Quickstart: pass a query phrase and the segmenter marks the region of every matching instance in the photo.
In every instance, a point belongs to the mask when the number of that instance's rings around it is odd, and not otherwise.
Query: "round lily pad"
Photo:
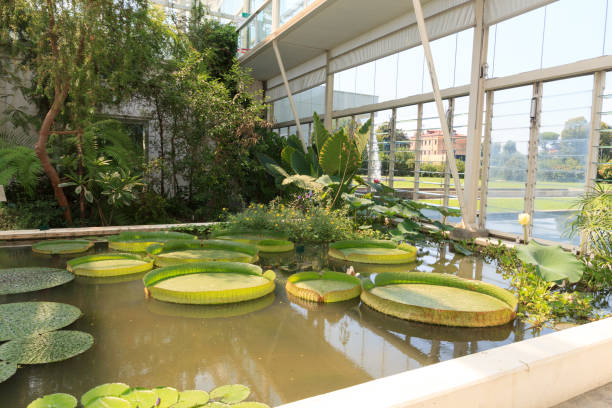
[[[85,252],[94,246],[94,242],[87,240],[51,240],[47,241],[41,241],[31,246],[34,252],[45,254],[69,254]]]
[[[329,257],[335,260],[346,262],[352,262],[370,264],[378,264],[393,265],[410,263],[416,261],[417,250],[413,245],[403,244],[398,245],[392,241],[376,240],[354,240],[350,241],[341,241],[330,244]]]
[[[20,268],[0,269],[0,295],[22,293],[41,290],[61,285],[74,280],[74,275],[65,270],[53,268],[39,267],[26,267]]]
[[[132,404],[132,403],[125,399],[118,397],[108,396],[98,398],[94,400],[88,405],[85,406],[85,408],[132,408],[137,406]]]
[[[287,236],[285,234],[269,231],[219,231],[211,235],[212,237],[223,240],[227,240],[255,245],[256,245],[260,252],[267,253],[279,253],[291,251],[295,248],[293,242],[287,240]]]
[[[125,275],[130,275],[150,271],[153,267],[153,261],[133,254],[123,254],[112,253],[108,254],[98,254],[90,255],[73,259],[67,262],[67,270],[77,275],[93,277],[109,277]]]
[[[172,303],[155,301],[146,303],[148,310],[156,314],[167,316],[204,319],[223,318],[227,318],[244,315],[264,309],[274,303],[275,295],[273,292],[265,296],[256,299],[245,301],[223,304],[204,304],[200,305]]]
[[[94,401],[95,399],[106,396],[118,396],[120,395],[130,388],[127,384],[121,383],[107,383],[95,387],[91,389],[82,395],[80,400],[82,405],[85,406]]]
[[[258,258],[258,250],[256,246],[243,243],[221,240],[206,240],[202,241],[186,240],[172,240],[165,243],[152,245],[147,248],[147,253],[154,258],[156,266],[168,266],[188,263],[217,261],[240,262],[250,263],[255,262]]]
[[[233,404],[231,408],[271,408],[266,404],[258,402],[244,401],[246,402],[241,402],[237,404]]]
[[[30,403],[26,408],[76,408],[77,404],[77,399],[73,396],[69,394],[61,393],[57,393],[55,394],[51,394],[37,399]]]
[[[361,284],[358,278],[343,273],[328,271],[322,271],[321,273],[315,272],[303,272],[294,274],[289,277],[286,284],[286,288],[287,292],[294,296],[304,299],[321,303],[337,302],[352,299],[359,296],[361,292]]]
[[[12,340],[0,346],[0,359],[13,362],[20,364],[38,364],[49,363],[68,359],[84,352],[92,346],[94,341],[90,334],[78,331],[61,330],[51,332],[33,335],[28,337]]]
[[[179,401],[183,406],[187,408],[199,406],[207,403],[210,399],[209,395],[206,391],[198,390],[186,390],[179,393]]]
[[[216,388],[210,392],[210,398],[226,404],[234,404],[240,402],[244,400],[249,396],[251,391],[247,386],[240,384],[233,384],[231,385],[224,385]]]
[[[153,391],[146,389],[132,388],[121,395],[121,399],[122,398],[128,401],[132,404],[132,407],[153,407],[156,402],[158,397]]]
[[[4,361],[0,361],[0,383],[4,382],[5,381],[13,375],[14,375],[17,369],[17,363]]]
[[[179,401],[179,392],[175,388],[169,387],[158,387],[151,390],[155,393],[155,394],[159,402],[156,408],[167,408]]]
[[[77,307],[67,304],[51,302],[20,302],[0,305],[0,341],[10,340],[29,336],[35,334],[48,332],[62,328],[71,324],[81,316],[81,311]]]

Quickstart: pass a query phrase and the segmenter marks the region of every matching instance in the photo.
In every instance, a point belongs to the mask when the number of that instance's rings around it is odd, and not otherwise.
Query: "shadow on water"
[[[0,303],[43,300],[69,303],[80,308],[84,315],[68,328],[90,332],[95,338],[95,345],[82,355],[60,363],[23,367],[9,380],[0,384],[1,407],[22,408],[38,396],[55,392],[68,392],[78,397],[89,388],[102,383],[119,381],[143,387],[166,385],[182,389],[211,389],[220,384],[242,383],[251,387],[255,399],[273,405],[288,402],[506,344],[541,333],[532,333],[519,324],[482,329],[463,329],[420,324],[385,316],[360,304],[359,300],[323,305],[287,297],[284,287],[287,277],[297,271],[317,269],[326,266],[326,249],[321,247],[306,247],[304,252],[261,257],[260,265],[277,271],[276,292],[261,299],[230,306],[175,305],[144,298],[141,276],[130,276],[126,281],[115,282],[81,278],[62,286],[28,294],[0,296]],[[478,258],[456,255],[445,247],[430,247],[413,267],[417,270],[450,273],[507,286],[491,265]],[[33,254],[28,247],[0,248],[0,267],[37,266],[65,267],[66,260],[72,257],[52,257]],[[103,245],[97,245],[94,251],[104,251]]]

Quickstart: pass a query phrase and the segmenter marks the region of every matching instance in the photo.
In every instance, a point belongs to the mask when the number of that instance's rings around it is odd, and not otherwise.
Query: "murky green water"
[[[338,304],[320,305],[288,299],[284,287],[289,272],[325,265],[324,249],[307,247],[304,254],[278,258],[263,257],[259,263],[264,266],[273,266],[278,275],[275,293],[259,300],[226,307],[175,305],[145,299],[141,279],[113,283],[113,278],[102,280],[79,278],[67,285],[22,295],[0,296],[0,303],[23,301],[54,301],[72,304],[80,308],[84,315],[69,328],[91,332],[96,344],[84,354],[60,363],[22,367],[15,376],[0,385],[0,408],[22,408],[35,398],[48,393],[67,392],[78,397],[89,388],[102,383],[118,381],[145,387],[166,385],[182,389],[211,389],[220,384],[241,383],[251,386],[255,399],[273,406],[495,347],[547,332],[535,333],[518,323],[487,329],[452,328],[414,323],[385,316],[366,307],[357,300]],[[467,278],[480,279],[508,287],[492,266],[479,259],[454,254],[445,248],[431,247],[427,255],[421,256],[417,270],[450,273]],[[42,265],[64,268],[67,258],[33,254],[29,247],[0,248],[0,268]]]

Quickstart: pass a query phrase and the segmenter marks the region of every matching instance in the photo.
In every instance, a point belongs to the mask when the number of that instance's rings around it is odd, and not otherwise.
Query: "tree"
[[[516,148],[516,144],[514,141],[510,140],[509,140],[504,144],[503,148],[503,152],[508,155],[511,155],[517,152]]]
[[[151,61],[161,58],[161,50],[159,26],[152,23],[148,13],[148,2],[144,0],[4,0],[0,5],[0,45],[7,54],[19,59],[16,66],[3,65],[4,70],[19,70],[33,75],[13,75],[9,76],[21,87],[29,88],[28,96],[40,107],[42,120],[38,130],[38,140],[35,147],[36,154],[53,187],[54,195],[68,223],[72,218],[68,201],[60,185],[60,178],[47,153],[47,144],[51,134],[71,134],[82,140],[82,128],[92,121],[97,109],[105,105],[121,103],[131,96],[138,85],[147,75]],[[31,82],[25,84],[18,78],[31,78]],[[82,157],[83,153],[80,147],[78,156]]]

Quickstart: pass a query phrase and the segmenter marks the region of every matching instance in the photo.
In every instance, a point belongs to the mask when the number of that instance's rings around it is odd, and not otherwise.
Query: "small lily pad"
[[[266,404],[258,402],[252,402],[248,401],[250,402],[241,402],[237,404],[232,405],[232,408],[271,408]]]
[[[175,388],[169,387],[158,387],[151,390],[156,394],[156,395],[159,400],[159,404],[155,408],[167,408],[179,401],[179,392]]]
[[[127,384],[121,383],[107,383],[95,387],[91,389],[82,395],[80,400],[82,405],[85,406],[94,401],[95,399],[106,396],[115,396],[115,397],[120,395],[130,388]]]
[[[233,384],[231,385],[224,385],[216,388],[210,392],[210,398],[213,399],[218,400],[223,403],[234,404],[240,402],[244,400],[249,396],[251,391],[247,386],[240,384]]]
[[[74,275],[66,270],[53,268],[39,267],[27,267],[25,268],[20,268],[0,269],[0,295],[23,293],[45,289],[61,285],[74,280]]]
[[[228,404],[223,403],[219,402],[210,402],[203,406],[205,408],[229,408],[232,407]]]
[[[94,242],[86,240],[50,240],[48,241],[42,241],[38,242],[32,246],[32,251],[44,254],[69,254],[85,252],[94,246]]]
[[[77,399],[73,396],[69,394],[61,393],[57,393],[55,394],[51,394],[37,399],[30,403],[26,408],[75,408],[77,405]]]
[[[152,391],[147,389],[132,388],[120,396],[131,403],[133,407],[143,408],[147,408],[152,407],[156,404],[158,396]]]
[[[528,245],[522,245],[517,248],[517,257],[525,263],[535,265],[537,271],[541,278],[549,282],[560,282],[567,279],[570,283],[578,282],[582,277],[584,269],[584,265],[572,254],[564,250],[558,245],[550,246],[537,243],[535,240],[531,240]]]
[[[136,405],[132,405],[128,400],[118,397],[110,396],[106,396],[104,397],[98,398],[94,400],[89,404],[84,407],[87,408],[130,408],[137,407]]]
[[[207,403],[210,399],[209,395],[206,391],[196,390],[187,390],[179,393],[179,403],[182,403],[184,407],[196,407]]]
[[[17,364],[12,362],[2,361],[0,361],[0,383],[1,383],[5,381],[13,375],[14,375],[17,370]]]
[[[13,362],[20,364],[40,364],[66,360],[84,352],[90,348],[93,344],[93,338],[90,334],[78,331],[61,330],[47,333],[38,334],[18,339],[12,340],[0,346],[0,359]]]
[[[0,305],[0,341],[10,340],[29,336],[35,334],[43,333],[53,331],[68,326],[81,316],[81,311],[77,307],[67,304],[51,302],[20,302]]]

